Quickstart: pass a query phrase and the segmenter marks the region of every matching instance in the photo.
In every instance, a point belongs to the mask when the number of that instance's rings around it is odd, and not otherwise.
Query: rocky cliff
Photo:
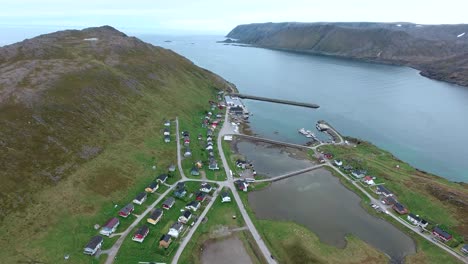
[[[408,23],[263,23],[257,24],[239,25],[226,36],[235,39],[239,42],[267,48],[291,50],[316,54],[329,55],[377,62],[411,66],[420,70],[422,75],[432,78],[462,85],[468,86],[468,66],[466,57],[468,52],[468,25],[419,25]]]

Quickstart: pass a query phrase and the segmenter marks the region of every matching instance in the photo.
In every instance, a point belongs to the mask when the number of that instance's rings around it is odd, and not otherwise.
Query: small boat
[[[298,130],[299,133],[303,135],[307,135],[307,133],[305,129],[303,128],[302,128]]]

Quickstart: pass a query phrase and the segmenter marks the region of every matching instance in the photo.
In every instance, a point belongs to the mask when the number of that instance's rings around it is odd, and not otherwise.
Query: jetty
[[[233,93],[229,95],[232,97],[236,97],[244,99],[248,99],[260,101],[270,102],[284,104],[297,106],[311,108],[316,109],[320,107],[319,105],[310,103],[300,102],[293,101],[280,99],[276,99],[264,97],[250,95],[238,93]]]
[[[322,164],[318,165],[295,171],[278,176],[264,179],[254,181],[257,182],[273,182],[277,181],[291,177],[298,175],[300,175],[310,171],[315,170],[324,166],[325,166],[325,164]]]

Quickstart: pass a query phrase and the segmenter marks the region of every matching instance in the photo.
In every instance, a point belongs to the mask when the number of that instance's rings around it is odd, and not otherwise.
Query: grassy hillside
[[[468,75],[465,74],[467,66],[466,54],[468,50],[468,38],[464,36],[456,37],[464,32],[468,32],[468,25],[418,25],[407,23],[260,23],[256,24],[239,25],[226,36],[238,40],[242,43],[246,43],[261,47],[299,51],[316,54],[330,55],[334,56],[410,66],[421,70],[423,75],[432,78],[446,81],[463,85],[468,85]],[[446,63],[441,63],[442,59]]]
[[[119,210],[113,204],[123,205],[130,200],[159,173],[166,171],[167,166],[176,161],[175,142],[164,144],[162,138],[163,120],[178,117],[189,120],[194,111],[202,111],[210,98],[214,98],[217,89],[227,89],[229,85],[217,76],[197,67],[187,60],[171,51],[156,47],[125,35],[110,27],[58,32],[0,48],[0,168],[0,178],[3,182],[0,186],[0,259],[6,263],[31,262],[58,263],[65,254],[70,254],[74,263],[87,263],[91,260],[80,253],[90,236],[96,233],[93,228],[94,224],[101,224]],[[152,165],[157,165],[156,172],[151,169]]]

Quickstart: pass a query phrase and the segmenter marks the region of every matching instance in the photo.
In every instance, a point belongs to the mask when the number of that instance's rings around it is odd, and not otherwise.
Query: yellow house
[[[163,214],[163,210],[161,209],[155,209],[151,214],[147,220],[148,223],[155,225],[158,223],[161,218]]]

